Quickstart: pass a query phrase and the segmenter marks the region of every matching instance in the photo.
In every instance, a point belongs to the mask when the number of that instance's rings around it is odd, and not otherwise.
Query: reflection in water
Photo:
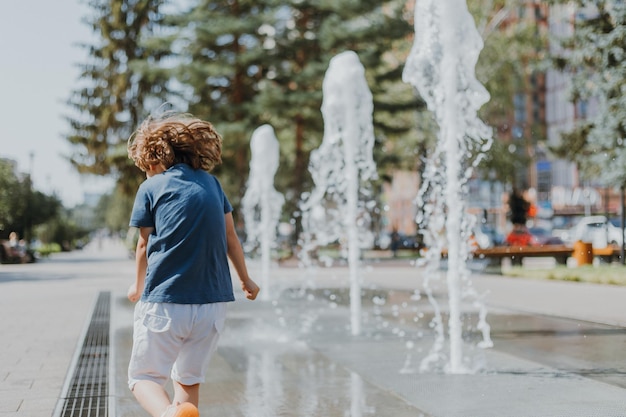
[[[245,401],[244,415],[251,417],[270,417],[280,415],[279,411],[284,405],[284,392],[281,378],[276,366],[275,356],[269,351],[263,351],[257,360],[250,360],[246,374]]]
[[[382,390],[363,377],[357,368],[340,361],[327,351],[329,341],[334,340],[333,346],[341,346],[340,351],[354,358],[362,354],[349,330],[349,320],[342,310],[349,301],[349,292],[323,289],[314,292],[313,300],[306,294],[300,299],[297,291],[284,293],[280,299],[265,305],[272,307],[255,310],[260,304],[247,304],[256,311],[243,314],[232,310],[218,353],[224,364],[221,375],[213,374],[214,382],[221,385],[229,381],[235,386],[240,385],[241,417],[317,417],[369,417],[379,415],[382,409],[386,415],[397,417],[413,417],[421,415],[416,408],[386,390]],[[387,340],[393,328],[376,329],[379,324],[375,320],[365,322],[367,331],[358,341],[376,340],[376,334]],[[404,314],[394,311],[384,321],[393,321]],[[387,314],[382,306],[377,306],[383,316]],[[387,298],[388,294],[376,292],[378,296]]]
[[[375,415],[375,407],[368,407],[366,402],[366,398],[364,390],[364,383],[360,375],[354,372],[350,372],[351,392],[351,400],[350,417],[361,417],[365,415]]]
[[[301,417],[314,417],[322,414],[359,417],[376,415],[375,408],[367,406],[367,398],[365,384],[360,375],[354,372],[347,373],[344,369],[315,357],[301,356],[285,360],[285,353],[275,350],[266,349],[248,358],[245,381],[243,416],[248,417],[271,417],[291,415]],[[320,392],[324,393],[328,390],[334,394],[320,398]],[[345,381],[337,385],[336,381]],[[345,401],[349,398],[350,402]]]

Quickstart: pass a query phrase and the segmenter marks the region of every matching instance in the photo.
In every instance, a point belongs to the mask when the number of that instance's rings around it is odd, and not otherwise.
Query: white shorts
[[[209,362],[217,347],[218,340],[225,323],[227,303],[191,304],[149,303],[139,301],[135,307],[134,322],[133,347],[128,372],[128,383],[131,390],[139,380],[148,380],[165,386],[169,377],[183,385],[192,385],[203,383]]]

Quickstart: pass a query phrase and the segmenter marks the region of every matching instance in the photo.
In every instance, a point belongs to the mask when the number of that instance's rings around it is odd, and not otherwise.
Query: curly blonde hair
[[[202,169],[210,172],[213,168],[221,163],[222,138],[211,123],[199,119],[191,115],[175,113],[168,113],[157,118],[149,117],[144,121],[130,138],[128,142],[128,155],[142,171],[146,171],[153,165],[161,164],[167,169],[178,163],[184,163],[195,169]]]

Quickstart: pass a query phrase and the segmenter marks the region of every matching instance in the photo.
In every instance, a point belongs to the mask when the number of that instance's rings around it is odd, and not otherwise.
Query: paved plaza
[[[201,416],[284,417],[362,417],[457,416],[461,417],[626,416],[626,287],[535,280],[476,274],[472,284],[487,302],[493,349],[475,348],[480,335],[474,328],[477,313],[472,305],[464,306],[465,362],[472,372],[452,376],[437,368],[420,373],[419,365],[433,345],[435,335],[429,325],[433,309],[421,290],[424,270],[407,261],[368,261],[362,268],[363,285],[362,330],[358,336],[351,335],[347,267],[323,268],[308,274],[292,265],[274,266],[265,298],[250,303],[237,289],[237,302],[230,304],[227,326],[202,388],[200,408]],[[145,416],[126,387],[125,370],[130,349],[132,306],[123,296],[134,275],[134,264],[121,244],[107,240],[93,243],[82,251],[57,255],[32,265],[0,265],[0,417],[52,416],[58,414],[70,378],[102,294],[110,294],[109,350],[107,355],[106,410],[109,416]],[[441,283],[433,289],[445,312],[445,286]],[[256,276],[257,264],[250,262],[250,271]],[[75,411],[73,415],[97,415]]]

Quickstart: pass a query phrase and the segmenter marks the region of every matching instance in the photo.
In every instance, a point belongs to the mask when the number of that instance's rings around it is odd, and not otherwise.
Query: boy
[[[172,114],[156,119],[148,117],[129,140],[128,155],[147,176],[137,191],[129,225],[140,229],[136,250],[136,279],[127,292],[129,300],[136,302],[134,324],[133,347],[129,368],[129,386],[139,403],[153,417],[198,417],[199,384],[203,382],[208,363],[215,350],[225,321],[226,303],[234,301],[233,288],[228,263],[230,259],[240,279],[246,298],[254,300],[260,289],[248,275],[243,252],[234,227],[232,208],[217,179],[209,173],[221,160],[222,139],[211,124],[188,115]],[[164,387],[170,375],[174,386],[174,397],[172,402]]]

